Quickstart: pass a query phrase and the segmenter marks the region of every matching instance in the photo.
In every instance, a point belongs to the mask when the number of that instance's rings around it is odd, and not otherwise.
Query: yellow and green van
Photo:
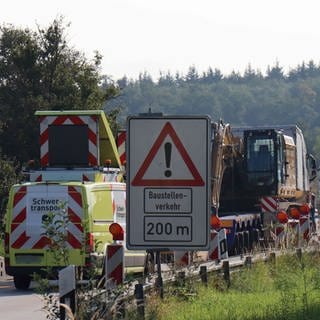
[[[42,274],[45,267],[50,267],[58,269],[67,265],[75,265],[81,267],[89,267],[93,263],[101,266],[101,262],[108,244],[112,243],[112,236],[109,231],[110,224],[116,222],[123,226],[125,231],[126,199],[125,184],[118,182],[67,182],[53,183],[32,182],[12,186],[5,221],[6,226],[5,235],[5,265],[7,274],[13,276],[16,288],[25,289],[29,286],[33,273]],[[127,271],[142,269],[144,264],[145,252],[126,252],[124,265]]]

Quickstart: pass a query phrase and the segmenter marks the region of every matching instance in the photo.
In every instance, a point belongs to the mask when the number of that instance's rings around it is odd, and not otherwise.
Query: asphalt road
[[[26,291],[16,290],[12,280],[8,279],[0,279],[0,318],[8,320],[22,320],[20,319],[29,320],[46,320],[46,313],[41,310],[43,303],[41,295],[36,294],[33,289],[25,290]]]

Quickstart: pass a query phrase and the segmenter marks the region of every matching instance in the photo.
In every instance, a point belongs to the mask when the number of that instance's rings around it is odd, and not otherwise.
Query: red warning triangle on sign
[[[164,126],[145,159],[133,180],[131,184],[134,186],[204,186],[204,182],[193,162],[174,129],[168,121]],[[155,157],[164,141],[167,136],[170,136],[174,144],[181,156],[191,174],[194,179],[169,179],[171,178],[161,179],[157,178],[153,179],[145,179],[144,177],[146,172],[150,166]]]

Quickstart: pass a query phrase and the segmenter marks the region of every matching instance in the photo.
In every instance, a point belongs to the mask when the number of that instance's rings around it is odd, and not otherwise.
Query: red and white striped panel
[[[30,173],[30,181],[33,182],[41,182],[43,178],[41,173]]]
[[[291,219],[293,220],[289,220],[288,227],[288,242],[294,246],[298,246],[299,242],[299,231],[300,227],[299,224],[299,220],[295,220]]]
[[[299,218],[300,234],[300,239],[306,241],[307,243],[310,239],[310,224],[309,217],[307,216],[303,216]]]
[[[277,226],[275,229],[275,233],[277,237],[277,239],[281,239],[280,240],[284,238],[285,236],[285,227],[283,226]]]
[[[277,199],[273,197],[261,197],[260,201],[261,209],[262,212],[276,212],[278,208],[278,206]]]
[[[228,259],[228,254],[227,241],[226,230],[227,229],[223,228],[219,230],[219,259]]]
[[[12,248],[23,248],[26,242],[30,241],[30,237],[26,235],[26,219],[27,215],[26,206],[26,197],[27,187],[23,186],[16,189],[13,200],[12,218],[11,225],[10,244]],[[27,247],[30,248],[30,246]]]
[[[76,249],[81,249],[84,243],[84,238],[83,219],[84,221],[81,188],[73,186],[68,186],[68,212],[69,222],[67,228],[67,240],[70,247]]]
[[[215,260],[228,259],[227,241],[226,234],[226,229],[222,227],[219,231],[213,230],[211,230],[210,234],[210,238],[208,256],[208,260]]]
[[[28,209],[32,204],[32,199],[36,199],[37,195],[45,199],[45,195],[42,196],[44,188],[48,188],[48,199],[59,199],[65,199],[69,220],[66,228],[67,238],[67,247],[75,249],[81,249],[84,237],[82,224],[83,218],[82,199],[80,189],[81,188],[69,186],[49,186],[39,185],[37,186],[24,186],[17,188],[14,195],[12,221],[11,225],[10,244],[13,249],[41,249],[45,248],[50,244],[50,240],[42,234],[45,231],[41,222],[42,216],[50,212],[50,210],[39,212],[38,217],[32,216],[28,213]],[[56,196],[58,191],[60,196]],[[60,208],[60,202],[59,205],[60,210],[64,210]]]
[[[41,166],[45,167],[50,165],[50,160],[48,152],[49,150],[48,137],[49,139],[49,130],[48,132],[49,125],[88,125],[89,150],[88,161],[89,165],[94,166],[98,165],[98,125],[96,116],[86,116],[64,115],[59,116],[40,116],[40,158]]]
[[[211,230],[210,233],[210,238],[208,256],[208,260],[218,260],[219,258],[219,232],[215,230]]]
[[[106,262],[105,264],[106,268],[105,273],[106,271],[106,289],[110,289],[114,287],[115,285],[119,285],[123,283],[124,275],[124,250],[122,245],[118,244],[111,244],[107,246],[106,253]]]
[[[126,160],[125,144],[126,140],[126,131],[124,130],[119,130],[117,136],[117,141],[118,151],[120,159],[120,162],[122,166],[125,166]]]
[[[286,236],[286,231],[285,226],[276,226],[275,230],[276,238],[276,242],[275,240],[276,247],[279,247],[281,243],[285,240]]]
[[[174,262],[176,266],[186,266],[190,264],[190,255],[189,251],[174,251]]]

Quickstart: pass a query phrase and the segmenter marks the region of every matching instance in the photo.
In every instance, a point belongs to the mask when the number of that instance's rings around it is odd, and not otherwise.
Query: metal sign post
[[[140,249],[201,250],[208,249],[209,245],[210,192],[209,173],[209,160],[211,131],[210,120],[207,116],[156,116],[128,117],[127,156],[127,201],[128,205],[127,224],[127,248],[135,250]]]
[[[74,314],[75,313],[76,305],[76,281],[75,266],[71,265],[59,271],[59,290],[60,302],[69,306],[73,313]],[[66,309],[61,306],[60,307],[60,319],[65,319],[65,314],[66,314],[65,310]]]

